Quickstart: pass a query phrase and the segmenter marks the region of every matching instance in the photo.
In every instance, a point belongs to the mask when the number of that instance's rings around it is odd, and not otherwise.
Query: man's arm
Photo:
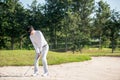
[[[30,38],[30,39],[34,47],[36,53],[39,53],[39,49],[35,44],[31,37]]]
[[[39,41],[40,45],[39,48],[41,53],[42,49],[43,42],[42,38],[42,34],[40,30],[38,33],[40,35],[38,36],[40,40],[39,39],[40,43]]]

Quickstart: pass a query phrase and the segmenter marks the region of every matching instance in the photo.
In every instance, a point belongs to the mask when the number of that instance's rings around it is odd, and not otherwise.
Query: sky
[[[29,5],[31,4],[33,0],[20,0],[18,1],[22,2],[22,3],[25,8],[29,7],[26,5],[30,4]],[[44,4],[45,2],[45,0],[37,0],[38,3]]]
[[[116,11],[120,11],[120,0],[102,0],[105,1],[110,5],[111,10],[115,9]],[[26,8],[27,8],[27,4],[31,4],[33,0],[20,0],[18,1],[22,2],[23,6]],[[46,2],[43,0],[37,0],[38,2],[39,3],[44,4]],[[97,2],[101,0],[95,0]]]
[[[115,9],[116,11],[120,11],[120,0],[102,0],[106,2],[110,5],[111,10]],[[95,0],[97,2],[101,0]]]

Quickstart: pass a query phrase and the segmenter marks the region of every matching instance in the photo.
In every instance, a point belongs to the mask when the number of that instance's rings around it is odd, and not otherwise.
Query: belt
[[[43,47],[43,48],[47,46],[47,45],[46,43]]]

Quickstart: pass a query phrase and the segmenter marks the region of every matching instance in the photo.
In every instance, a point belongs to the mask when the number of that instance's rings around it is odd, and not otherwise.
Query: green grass
[[[78,62],[88,60],[92,59],[89,57],[91,56],[86,55],[76,54],[72,54],[72,52],[66,53],[50,52],[49,51],[48,59],[48,63],[52,65],[54,64],[58,64],[72,62]]]
[[[34,61],[34,57],[35,55],[34,50],[0,50],[0,66],[22,66],[33,65]],[[71,52],[67,53],[61,53],[49,51],[47,58],[49,66],[50,65],[59,64],[63,63],[74,62],[78,62],[88,60],[92,59],[89,57],[91,56],[86,55],[76,54],[72,54]],[[41,59],[39,64],[42,65]]]
[[[112,52],[113,51],[109,48],[97,49],[99,48],[90,48],[88,49],[83,49],[83,53],[84,55],[95,56],[105,56],[116,57],[120,57],[120,49],[116,49],[113,54]]]
[[[73,53],[71,51],[65,52],[57,52],[49,51],[48,55],[47,56],[48,64],[51,65],[59,64],[63,63],[74,62],[78,62],[82,61],[91,60],[91,56],[111,56],[120,57],[120,49],[115,50],[115,52],[113,53],[111,53],[111,49],[107,48],[105,48],[101,50],[97,48],[91,48],[87,49],[83,49],[83,51],[82,51],[83,53],[75,52],[75,54],[71,54]],[[0,66],[24,66],[33,65],[34,61],[34,58],[35,54],[34,50],[0,50]],[[41,66],[42,64],[41,59],[39,63]]]
[[[20,50],[3,50],[1,51],[0,52],[0,66],[18,66],[29,65],[33,65],[30,63],[33,63],[33,60],[34,56],[33,55],[34,51]]]

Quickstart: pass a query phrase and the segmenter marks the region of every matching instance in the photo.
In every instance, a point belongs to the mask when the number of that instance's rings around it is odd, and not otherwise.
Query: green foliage
[[[6,42],[10,42],[11,48],[12,49],[14,49],[15,42],[16,44],[18,40],[22,40],[23,36],[25,33],[24,29],[25,23],[25,12],[23,8],[19,2],[17,1],[19,0],[9,0],[3,3],[7,5],[7,9],[6,7],[4,11],[2,11],[2,13],[1,18],[2,22],[0,26],[1,26],[1,35],[3,43],[4,46],[3,47],[5,47],[9,45],[7,43],[6,45],[4,41],[9,40]],[[2,46],[1,44],[0,48],[2,48]]]
[[[117,11],[116,13],[113,9],[112,14],[110,20],[106,23],[109,25],[106,26],[104,30],[106,34],[106,36],[109,40],[110,38],[111,44],[110,43],[111,46],[110,47],[112,48],[112,52],[114,52],[114,51],[117,46],[115,45],[117,45],[120,38],[120,33],[119,35],[120,29],[120,15]]]
[[[110,46],[113,50],[112,50],[113,52],[116,47],[116,45],[119,45],[118,42],[120,40],[119,36],[120,30],[119,26],[120,24],[119,12],[112,12],[110,9],[109,4],[101,0],[97,3],[97,7],[94,3],[94,0],[44,0],[47,2],[43,5],[39,4],[37,0],[33,0],[32,5],[28,5],[28,9],[25,9],[19,1],[20,0],[2,0],[2,3],[0,0],[0,49],[33,49],[33,47],[26,32],[26,28],[28,25],[32,25],[37,29],[42,31],[44,35],[50,46],[50,49],[64,49],[65,51],[72,50],[73,52],[78,51],[82,52],[82,49],[87,46],[88,47],[94,43],[101,48],[106,46]],[[92,17],[91,17],[94,13],[95,15],[96,16]],[[98,42],[95,41],[96,40],[98,40]],[[93,43],[92,40],[94,40],[94,41]]]
[[[93,33],[94,38],[100,39],[99,40],[99,48],[102,48],[102,44],[104,43],[105,38],[106,38],[104,34],[105,34],[104,29],[104,27],[108,24],[106,24],[110,18],[111,14],[109,5],[105,2],[104,2],[101,0],[102,1],[98,2],[98,5],[96,11],[96,17],[94,21],[94,25],[95,27],[93,32],[95,32],[95,34]]]

